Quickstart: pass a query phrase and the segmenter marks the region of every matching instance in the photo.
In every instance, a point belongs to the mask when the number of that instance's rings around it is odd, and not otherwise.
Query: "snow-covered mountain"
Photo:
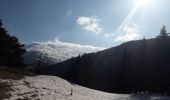
[[[26,64],[30,64],[34,62],[40,55],[44,57],[45,58],[47,58],[51,61],[49,62],[55,63],[63,61],[68,59],[72,57],[77,57],[75,56],[81,55],[87,53],[96,52],[104,49],[105,48],[96,47],[88,45],[83,45],[70,43],[62,42],[58,40],[53,40],[55,41],[41,42],[35,42],[31,44],[26,46],[27,53],[24,56],[25,62]]]

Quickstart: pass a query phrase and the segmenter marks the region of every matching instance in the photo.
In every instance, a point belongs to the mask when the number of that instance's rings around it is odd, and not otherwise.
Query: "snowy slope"
[[[90,89],[76,85],[72,84],[67,81],[57,77],[53,76],[37,76],[33,77],[25,77],[24,79],[20,80],[4,80],[2,81],[7,81],[11,83],[14,86],[12,87],[14,91],[11,91],[12,97],[6,100],[170,100],[170,97],[163,97],[156,95],[133,95],[115,94],[107,93],[95,90]],[[71,91],[73,91],[72,94],[71,96]]]
[[[37,42],[30,45],[27,45],[26,48],[27,52],[24,56],[26,64],[27,63],[31,63],[35,61],[35,60],[40,54],[46,58],[50,59],[50,61],[54,62],[54,63],[66,60],[72,57],[77,57],[75,56],[81,55],[85,53],[87,53],[96,52],[105,49],[103,48],[97,47],[86,45],[81,45],[77,44],[69,43],[62,42],[58,40],[53,40],[55,41],[41,42]]]

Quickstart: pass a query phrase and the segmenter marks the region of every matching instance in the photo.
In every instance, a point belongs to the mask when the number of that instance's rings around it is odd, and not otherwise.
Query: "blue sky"
[[[29,44],[35,41],[41,42],[48,41],[52,41],[58,39],[61,41],[80,44],[85,45],[91,45],[95,46],[108,48],[109,47],[115,46],[126,41],[140,39],[144,36],[147,38],[152,38],[159,34],[160,27],[164,24],[167,26],[167,29],[170,29],[170,25],[169,21],[170,15],[169,8],[170,0],[150,0],[150,3],[144,4],[139,4],[139,0],[78,0],[0,0],[0,18],[4,21],[4,26],[9,32],[12,35],[19,37],[20,41],[26,44]]]

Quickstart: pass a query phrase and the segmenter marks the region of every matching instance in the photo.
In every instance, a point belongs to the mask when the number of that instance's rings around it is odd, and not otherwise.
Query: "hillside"
[[[170,98],[170,97],[153,94],[125,94],[114,94],[102,92],[95,90],[90,89],[70,83],[67,81],[57,77],[53,76],[45,76],[43,75],[37,76],[29,74],[30,75],[24,73],[27,73],[17,69],[7,68],[3,67],[5,68],[1,68],[0,73],[0,88],[1,86],[0,95],[0,99],[3,100],[3,99],[8,100],[128,100],[169,100]],[[3,78],[2,76],[2,72],[3,73],[8,76],[8,77]],[[20,78],[14,78],[16,76],[20,76]],[[8,70],[9,71],[4,71],[4,70]]]
[[[27,51],[25,55],[24,54],[25,63],[27,64],[31,64],[36,61],[36,60],[39,56],[43,56],[44,58],[49,60],[49,62],[54,64],[55,63],[56,63],[66,60],[70,58],[75,57],[79,55],[86,54],[84,53],[96,52],[104,49],[105,48],[101,48],[87,45],[82,45],[70,43],[62,42],[58,40],[56,40],[54,41],[42,42],[38,42],[30,44],[31,45],[26,45],[25,48]]]
[[[157,93],[170,93],[170,78],[169,80],[170,67],[169,69],[170,64],[169,60],[170,60],[170,37],[162,38],[157,37],[153,39],[133,41],[128,42],[112,48],[95,53],[87,54],[80,56],[52,66],[48,68],[40,74],[45,74],[56,75],[64,78],[75,83],[91,88],[109,92],[124,93],[144,92]]]

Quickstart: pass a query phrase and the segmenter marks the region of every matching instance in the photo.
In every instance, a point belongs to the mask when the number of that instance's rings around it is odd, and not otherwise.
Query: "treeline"
[[[19,44],[18,38],[14,37],[15,36],[10,36],[3,26],[3,24],[1,20],[0,21],[0,66],[6,66],[20,68],[24,66],[24,62],[23,64],[24,60],[22,56],[23,56],[23,54],[27,51],[24,49],[24,45],[20,43]]]
[[[160,35],[153,39],[146,39],[135,41],[131,41],[123,44],[119,46],[95,53],[87,54],[70,59],[66,61],[49,67],[41,72],[41,74],[47,74],[56,75],[66,79],[74,83],[85,86],[91,88],[104,91],[118,93],[134,93],[138,92],[157,93],[166,93],[170,94],[170,80],[169,76],[170,70],[170,36],[169,38],[165,25],[161,30]]]

